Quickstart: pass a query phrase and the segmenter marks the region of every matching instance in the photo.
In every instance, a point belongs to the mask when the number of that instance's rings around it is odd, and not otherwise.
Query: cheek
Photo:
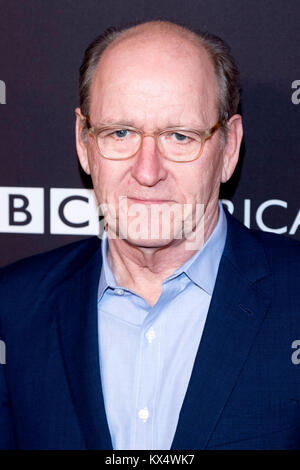
[[[185,199],[190,199],[202,203],[206,203],[210,198],[212,193],[218,190],[220,184],[222,171],[221,158],[204,158],[199,164],[192,167],[187,171],[184,171],[177,180],[177,184],[181,187],[181,192],[185,195]]]
[[[93,153],[89,153],[89,162],[93,184],[94,189],[98,202],[100,203],[112,201],[115,195],[121,192],[122,187],[124,187],[124,182],[126,179],[126,175],[122,171],[120,167],[117,162],[106,160],[98,156]]]
[[[105,189],[107,177],[106,174],[107,174],[105,162],[103,162],[103,159],[94,152],[89,152],[89,155],[88,155],[90,171],[94,189],[98,202],[100,203],[104,201],[103,197]]]

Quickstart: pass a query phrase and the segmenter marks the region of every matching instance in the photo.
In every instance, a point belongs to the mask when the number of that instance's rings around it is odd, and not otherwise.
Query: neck
[[[218,204],[214,211],[204,212],[204,238],[197,244],[193,244],[193,249],[186,249],[186,239],[174,240],[165,246],[146,247],[142,247],[134,245],[125,239],[115,238],[109,238],[108,261],[118,285],[128,288],[140,295],[147,300],[150,305],[154,305],[160,295],[163,281],[195,254],[203,245],[211,235],[217,223],[219,211]]]

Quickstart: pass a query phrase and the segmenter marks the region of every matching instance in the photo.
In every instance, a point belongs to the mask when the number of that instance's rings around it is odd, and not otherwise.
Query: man
[[[92,178],[97,199],[104,213],[106,228],[101,241],[96,237],[12,264],[1,271],[1,312],[0,335],[6,346],[7,363],[1,366],[0,387],[0,448],[71,449],[286,449],[300,448],[300,377],[293,347],[300,334],[299,243],[276,235],[250,231],[225,212],[218,201],[220,184],[231,177],[237,162],[243,132],[241,117],[237,112],[238,98],[237,70],[224,42],[210,35],[198,35],[173,23],[154,21],[99,37],[87,50],[80,72],[80,108],[76,109],[76,135],[78,156],[82,167]]]

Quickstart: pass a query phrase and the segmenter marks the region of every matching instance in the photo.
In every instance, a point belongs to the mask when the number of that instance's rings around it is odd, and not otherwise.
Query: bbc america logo
[[[51,188],[49,196],[50,204],[50,234],[73,235],[99,235],[100,231],[99,216],[99,207],[93,190],[81,188]],[[45,188],[29,187],[0,187],[0,233],[24,233],[41,234],[45,233],[45,204],[46,192]],[[262,231],[293,235],[297,232],[300,225],[300,209],[295,216],[290,226],[274,227],[268,226],[265,220],[265,213],[268,208],[276,207],[288,209],[288,202],[278,199],[272,199],[262,202],[256,209],[255,216],[256,224]],[[251,210],[251,200],[246,198],[243,202],[243,224],[250,228]],[[230,213],[234,213],[234,203],[230,200],[223,199],[222,202],[227,208]]]
[[[79,235],[97,235],[99,232],[99,214],[98,205],[93,190],[73,188],[50,188],[50,234]],[[5,233],[21,233],[41,234],[45,233],[45,189],[34,187],[0,187],[0,205],[1,209],[0,218],[0,232]]]

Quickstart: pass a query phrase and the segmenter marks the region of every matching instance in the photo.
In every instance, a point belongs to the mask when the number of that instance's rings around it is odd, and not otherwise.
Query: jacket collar
[[[87,449],[112,449],[112,445],[106,416],[102,391],[100,371],[97,320],[97,292],[102,260],[99,240],[94,236],[89,243],[87,252],[80,253],[82,262],[67,278],[62,281],[55,295],[53,304],[59,307],[57,318],[60,342],[64,365],[74,404],[81,426]]]

